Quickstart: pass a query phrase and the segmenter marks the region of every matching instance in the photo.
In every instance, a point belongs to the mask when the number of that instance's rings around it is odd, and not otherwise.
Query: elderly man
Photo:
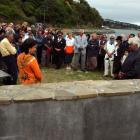
[[[127,58],[125,60],[122,66],[121,72],[119,74],[119,79],[140,79],[140,52],[139,43],[137,39],[136,38],[132,38],[128,41],[129,43],[129,49],[130,53],[129,53]]]
[[[87,69],[92,71],[96,69],[97,65],[97,58],[99,54],[99,48],[100,50],[99,45],[99,41],[97,37],[97,35],[98,34],[94,33],[93,32],[92,37],[88,44],[87,49]]]
[[[75,42],[74,45],[75,46],[74,51],[74,55],[73,59],[72,66],[74,69],[78,69],[80,59],[81,57],[81,64],[80,62],[81,66],[81,70],[84,71],[85,71],[86,56],[86,50],[88,43],[87,42],[87,38],[85,34],[84,35],[84,30],[80,30],[80,34],[75,38]]]
[[[2,56],[2,60],[5,64],[7,69],[7,73],[11,75],[11,78],[6,79],[4,84],[11,85],[12,85],[16,84],[17,80],[17,70],[16,59],[15,55],[17,51],[16,52],[16,48],[12,45],[12,42],[14,38],[14,34],[13,30],[7,30],[6,32],[6,36],[0,43],[0,52]]]
[[[110,70],[112,78],[114,76],[113,73],[113,66],[114,58],[115,48],[116,44],[117,44],[115,40],[115,36],[113,34],[112,36],[111,34],[110,39],[105,46],[105,48],[104,48],[106,52],[105,59],[105,65],[104,76],[108,76],[109,74],[109,70]]]

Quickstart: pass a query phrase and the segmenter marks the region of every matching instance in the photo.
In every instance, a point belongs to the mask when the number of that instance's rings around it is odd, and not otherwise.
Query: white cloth
[[[125,52],[125,53],[122,58],[121,61],[121,63],[122,65],[128,56],[128,52]]]

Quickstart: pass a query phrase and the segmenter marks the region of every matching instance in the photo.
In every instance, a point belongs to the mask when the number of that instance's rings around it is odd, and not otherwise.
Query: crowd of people
[[[45,68],[53,67],[56,69],[66,68],[66,70],[80,70],[84,72],[97,70],[100,71],[104,71],[104,76],[110,76],[115,79],[127,79],[140,78],[140,32],[136,35],[131,33],[127,36],[123,34],[119,35],[121,36],[110,35],[108,39],[107,35],[94,33],[90,34],[85,34],[84,30],[80,29],[78,33],[74,33],[70,32],[65,34],[61,31],[50,28],[45,28],[40,25],[35,26],[35,25],[30,26],[25,21],[23,24],[3,23],[0,24],[0,68],[10,74],[10,77],[4,79],[3,83],[7,85],[16,84],[18,77],[21,84],[29,84],[40,83],[42,80],[42,76],[40,66],[47,67]]]

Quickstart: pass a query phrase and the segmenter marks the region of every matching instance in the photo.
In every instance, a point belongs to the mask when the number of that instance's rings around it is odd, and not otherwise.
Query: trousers
[[[86,54],[82,54],[82,53],[74,53],[73,60],[72,60],[72,66],[74,69],[78,69],[80,64],[80,65],[81,70],[85,70],[86,67],[85,66],[86,65]],[[81,61],[80,60],[81,60]],[[80,62],[80,63],[79,63]]]
[[[104,74],[105,76],[109,75],[109,70],[111,74],[112,77],[113,75],[113,62],[114,64],[113,60],[109,59],[107,60],[106,58],[104,62],[105,69],[104,70]]]

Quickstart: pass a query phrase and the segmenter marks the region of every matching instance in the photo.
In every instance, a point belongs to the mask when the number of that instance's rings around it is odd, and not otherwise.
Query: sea
[[[118,36],[122,34],[125,34],[126,36],[132,33],[136,35],[137,35],[138,31],[139,33],[140,31],[136,30],[132,30],[124,29],[111,29],[115,31],[115,35]]]

